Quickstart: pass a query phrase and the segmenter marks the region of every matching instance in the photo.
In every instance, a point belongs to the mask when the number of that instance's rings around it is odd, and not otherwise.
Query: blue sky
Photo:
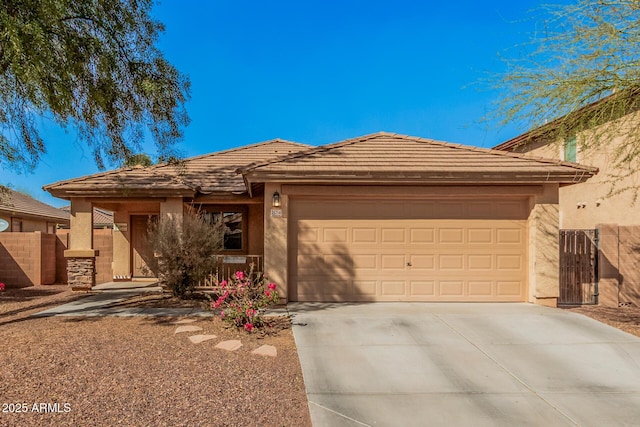
[[[166,0],[154,7],[153,15],[167,26],[158,46],[169,60],[192,80],[192,97],[187,107],[192,121],[179,148],[186,157],[276,138],[320,145],[379,131],[387,131],[490,148],[526,130],[516,123],[501,129],[496,123],[479,123],[501,95],[486,82],[487,77],[506,71],[500,55],[515,57],[535,28],[540,1],[521,0],[449,1],[296,1],[226,1]],[[42,123],[43,131],[48,152],[33,172],[19,174],[0,168],[0,181],[55,206],[63,206],[69,202],[54,198],[40,188],[45,184],[98,172],[89,149],[80,145],[72,131],[65,132],[48,123]]]

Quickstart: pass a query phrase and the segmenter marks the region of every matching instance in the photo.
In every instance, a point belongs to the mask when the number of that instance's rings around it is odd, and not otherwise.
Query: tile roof
[[[171,193],[176,194],[192,195],[197,192],[208,194],[216,192],[233,193],[243,193],[247,191],[243,177],[236,172],[237,169],[255,161],[262,161],[296,152],[311,147],[308,145],[277,139],[186,159],[176,165],[168,164],[155,165],[145,168],[141,167],[125,168],[86,176],[47,185],[44,189],[56,195],[67,198],[72,195],[100,195],[126,192],[130,195],[143,194],[147,196]]]
[[[98,227],[107,226],[113,225],[113,212],[101,208],[93,207],[93,223],[94,227]],[[60,209],[68,213],[69,213],[72,206],[68,205],[61,208]]]
[[[69,223],[69,214],[59,209],[39,201],[30,196],[12,190],[4,187],[8,191],[6,196],[0,194],[0,211],[5,212],[13,216],[22,216],[33,217],[53,222],[62,223]]]
[[[272,180],[324,180],[371,181],[378,178],[385,181],[446,183],[482,181],[499,183],[522,182],[560,182],[564,183],[581,182],[598,173],[596,168],[550,159],[535,158],[514,153],[461,145],[391,133],[381,132],[311,149],[267,161],[257,162],[240,170],[251,181]]]

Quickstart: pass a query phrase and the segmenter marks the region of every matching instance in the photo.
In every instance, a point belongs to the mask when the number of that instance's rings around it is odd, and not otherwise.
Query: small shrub
[[[149,224],[147,242],[153,254],[147,263],[150,269],[158,279],[178,297],[184,298],[193,291],[196,285],[215,269],[216,261],[214,255],[220,252],[223,246],[223,225],[219,223],[211,225],[199,211],[187,210],[184,215],[182,222],[172,217],[165,217]]]
[[[237,271],[233,277],[218,283],[220,294],[211,304],[212,309],[220,309],[220,316],[222,320],[235,326],[244,328],[248,333],[255,329],[264,326],[263,314],[267,307],[278,302],[278,296],[275,283],[269,282],[266,276],[262,274],[255,274],[252,270],[248,273]]]

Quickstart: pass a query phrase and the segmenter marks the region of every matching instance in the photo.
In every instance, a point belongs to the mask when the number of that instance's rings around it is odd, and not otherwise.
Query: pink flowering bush
[[[265,275],[257,274],[252,272],[246,273],[238,270],[233,277],[218,283],[219,295],[211,302],[211,307],[220,311],[220,318],[237,327],[242,327],[248,332],[265,325],[262,316],[267,307],[278,302],[278,296],[275,283],[270,282]]]
[[[0,283],[0,292],[5,290],[5,284],[1,282]]]

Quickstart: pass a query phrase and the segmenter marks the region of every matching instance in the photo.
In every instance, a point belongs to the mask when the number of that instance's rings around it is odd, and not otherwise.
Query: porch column
[[[130,218],[129,211],[114,211],[114,223],[115,225],[113,233],[113,263],[112,268],[114,280],[130,280],[132,272],[131,263],[131,246],[130,241],[131,237],[130,224]]]
[[[160,203],[160,214],[161,218],[166,217],[176,219],[178,224],[181,224],[184,213],[184,205],[182,197],[167,197],[166,200]]]
[[[547,306],[556,307],[559,293],[559,188],[557,184],[544,185],[544,190],[541,194],[534,196],[533,205],[529,218],[529,282],[530,302]]]
[[[288,299],[288,287],[287,283],[288,273],[287,250],[288,204],[288,197],[281,192],[280,184],[266,183],[264,193],[264,271],[268,275],[269,279],[277,284],[277,290],[281,303],[286,303]],[[272,198],[275,191],[279,192],[282,205],[278,208],[272,207]]]
[[[91,202],[83,198],[71,198],[71,205],[69,247],[64,253],[67,263],[68,282],[73,290],[90,290],[95,284],[95,262],[96,252],[93,248],[93,210]]]

